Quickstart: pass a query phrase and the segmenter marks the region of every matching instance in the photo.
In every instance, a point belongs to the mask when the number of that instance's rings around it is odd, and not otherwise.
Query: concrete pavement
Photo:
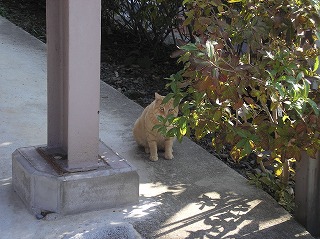
[[[164,160],[161,154],[158,162],[150,162],[146,154],[134,142],[131,131],[134,121],[142,111],[141,107],[101,81],[100,139],[122,156],[138,169],[140,180],[140,195],[139,204],[123,208],[118,208],[62,217],[56,214],[49,214],[41,220],[30,214],[20,199],[13,191],[11,181],[11,154],[15,149],[26,146],[46,144],[46,48],[44,44],[0,16],[0,233],[0,239],[99,238],[161,238],[165,239],[180,238],[243,238],[285,239],[298,238],[309,239],[314,238],[266,193],[248,184],[246,179],[188,139],[184,139],[182,143],[174,145],[175,157],[172,161]]]

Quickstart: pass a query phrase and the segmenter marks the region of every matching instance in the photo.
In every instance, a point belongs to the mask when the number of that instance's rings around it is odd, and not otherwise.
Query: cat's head
[[[164,118],[171,114],[175,116],[179,115],[178,114],[178,106],[174,107],[173,99],[170,99],[167,103],[163,104],[163,100],[165,97],[160,95],[157,93],[155,93],[155,107],[154,105],[155,114],[158,115],[163,116]]]

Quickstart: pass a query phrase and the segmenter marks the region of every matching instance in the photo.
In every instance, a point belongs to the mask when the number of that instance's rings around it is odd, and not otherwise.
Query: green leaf
[[[316,57],[314,65],[313,72],[316,72],[319,67],[319,57]]]
[[[275,85],[275,87],[278,91],[281,97],[284,98],[285,94],[285,92],[281,83],[279,82],[278,81]]]
[[[187,125],[186,121],[184,122],[183,122],[182,126],[180,128],[180,134],[182,135],[186,135],[187,131]]]
[[[174,107],[177,107],[180,103],[183,97],[183,95],[179,94],[175,96],[173,104]]]
[[[185,63],[185,62],[189,61],[191,54],[190,52],[187,52],[184,54],[179,58],[177,62],[180,63],[181,62]]]
[[[191,114],[190,113],[190,108],[192,108],[192,104],[191,106],[190,103],[186,101],[187,102],[183,102],[181,109],[182,114],[187,115]]]
[[[300,118],[303,118],[303,107],[304,109],[303,104],[305,102],[299,101],[297,101],[292,104],[293,109],[297,112]]]
[[[307,101],[310,105],[317,116],[319,116],[319,109],[317,105],[312,99],[308,98]]]
[[[167,130],[166,131],[166,126],[160,124],[156,125],[151,129],[156,131],[163,135],[165,135]]]
[[[171,89],[174,94],[176,94],[178,89],[177,84],[177,82],[175,81],[171,83],[170,86]]]
[[[157,125],[156,125],[151,129],[153,130],[157,130],[161,128],[162,127],[164,126],[159,124]]]
[[[285,76],[285,81],[290,84],[294,85],[295,84],[299,81],[298,79],[298,75],[297,78],[295,78],[292,76],[287,76],[286,78]]]
[[[269,177],[264,177],[266,176],[262,177],[259,179],[259,180],[266,185],[270,187],[273,183],[272,182]]]
[[[249,155],[252,151],[252,149],[249,141],[245,141],[247,142],[245,143],[243,149],[244,147],[244,152],[243,153],[244,155],[243,156]]]
[[[198,140],[204,137],[207,133],[205,129],[203,128],[205,127],[197,126],[195,129],[195,135]]]
[[[218,110],[214,112],[213,119],[216,121],[220,121],[222,116],[222,112],[219,110]]]
[[[241,148],[243,148],[247,141],[245,138],[241,139],[236,145],[236,147],[240,149]]]
[[[249,137],[249,133],[244,130],[240,129],[238,129],[237,128],[236,133],[243,138],[248,138]]]
[[[166,122],[166,120],[163,116],[159,115],[158,114],[157,118],[159,122],[164,123]]]
[[[190,0],[184,0],[182,4],[183,5],[187,4],[188,3],[192,1]]]
[[[306,80],[302,81],[304,82],[304,84],[303,98],[306,98],[304,99],[308,98],[308,97],[310,90],[310,83]]]
[[[270,77],[273,82],[274,80],[275,73],[273,71],[265,70],[268,74]]]
[[[299,72],[296,78],[296,82],[299,82],[304,76],[304,72],[300,71],[302,72]]]
[[[166,134],[167,137],[173,137],[177,135],[177,128],[171,128]]]
[[[172,124],[175,119],[175,116],[173,114],[169,114],[166,119],[166,123],[167,122],[170,124]]]
[[[162,104],[166,104],[167,102],[175,96],[174,93],[170,93],[166,95],[162,102]]]
[[[189,43],[189,44],[181,46],[179,48],[186,51],[197,51],[198,49],[198,48],[195,44],[191,43]]]

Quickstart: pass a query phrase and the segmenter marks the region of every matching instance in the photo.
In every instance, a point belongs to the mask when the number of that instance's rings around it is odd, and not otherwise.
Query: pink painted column
[[[24,147],[14,151],[12,157],[12,183],[14,189],[32,213],[41,216],[49,211],[65,215],[117,207],[137,203],[139,198],[139,175],[131,165],[99,140],[100,59],[100,18],[101,0],[46,0],[47,8],[47,54],[48,128],[48,134],[47,145]]]
[[[47,48],[48,91],[48,149],[60,149],[67,154],[67,159],[68,169],[73,171],[96,168],[98,164],[99,134],[99,110],[100,88],[100,62],[101,22],[100,16],[101,8],[101,0],[47,0]]]

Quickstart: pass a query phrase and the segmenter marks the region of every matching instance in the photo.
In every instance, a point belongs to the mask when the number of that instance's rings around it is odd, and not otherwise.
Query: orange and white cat
[[[133,134],[135,139],[138,144],[144,147],[146,153],[150,153],[150,161],[158,161],[158,149],[165,151],[165,159],[173,159],[173,152],[172,148],[174,139],[173,137],[165,137],[155,129],[152,128],[156,125],[160,123],[156,117],[161,116],[165,118],[171,114],[177,117],[178,111],[178,107],[174,107],[172,98],[165,104],[162,103],[164,96],[162,96],[155,92],[155,100],[151,104],[146,107],[139,118],[135,122],[133,130]],[[167,127],[170,128],[170,126]]]

